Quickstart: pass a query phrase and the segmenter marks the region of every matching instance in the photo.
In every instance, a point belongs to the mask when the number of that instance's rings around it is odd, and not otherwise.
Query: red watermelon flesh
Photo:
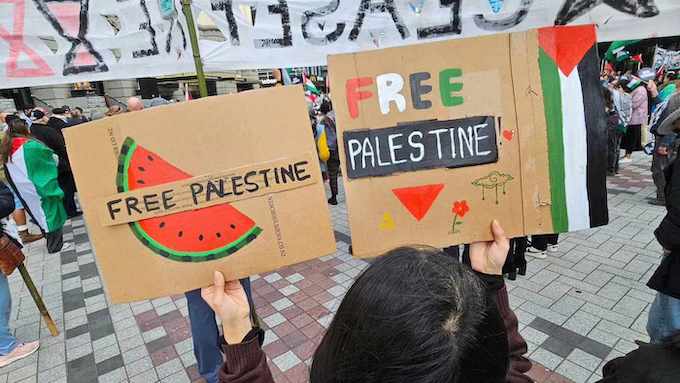
[[[195,262],[216,259],[231,254],[256,238],[261,231],[254,221],[229,204],[221,204],[210,207],[142,220],[131,224],[133,230],[139,239],[156,252],[171,259]],[[126,191],[159,185],[193,177],[191,175],[166,161],[161,157],[127,138],[121,153],[122,174],[119,175],[119,191]]]

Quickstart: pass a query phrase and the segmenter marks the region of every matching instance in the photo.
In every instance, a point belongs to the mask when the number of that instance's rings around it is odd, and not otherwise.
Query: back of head
[[[130,97],[127,101],[127,110],[130,112],[135,111],[139,111],[144,109],[144,105],[141,99],[137,97]]]
[[[0,146],[0,155],[1,153],[3,164],[8,162],[11,149],[12,141],[15,137],[27,137],[30,135],[27,123],[22,119],[15,116],[17,118],[12,118],[7,121],[8,128]]]
[[[324,114],[328,114],[332,109],[332,105],[330,100],[325,98],[324,99],[319,107],[319,111]]]
[[[52,110],[52,114],[57,115],[62,115],[66,113],[66,110],[62,107],[57,107],[59,108],[55,108]]]
[[[357,280],[347,293],[314,356],[309,378],[312,383],[379,383],[401,382],[418,383],[468,382],[504,382],[508,360],[507,340],[500,315],[495,311],[495,332],[503,335],[498,346],[491,346],[483,340],[485,329],[480,332],[480,328],[487,320],[487,303],[483,288],[478,278],[470,269],[439,250],[428,247],[403,247],[391,251],[371,265]],[[477,344],[484,344],[482,352],[474,352]]]

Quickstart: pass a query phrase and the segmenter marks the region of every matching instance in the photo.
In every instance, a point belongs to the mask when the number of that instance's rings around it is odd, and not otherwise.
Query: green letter
[[[462,70],[458,68],[451,68],[440,71],[440,79],[439,84],[441,97],[443,105],[449,107],[463,104],[464,100],[462,96],[453,96],[452,93],[461,91],[463,87],[463,82],[455,82],[451,83],[450,79],[453,78],[462,76]]]

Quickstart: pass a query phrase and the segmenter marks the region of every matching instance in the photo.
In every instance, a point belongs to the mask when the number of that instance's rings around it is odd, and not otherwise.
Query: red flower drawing
[[[464,201],[455,201],[452,208],[452,213],[453,213],[461,218],[463,218],[470,210],[466,200],[462,200]]]

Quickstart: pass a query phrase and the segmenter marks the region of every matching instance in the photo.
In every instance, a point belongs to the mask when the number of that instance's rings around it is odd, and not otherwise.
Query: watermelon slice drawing
[[[200,262],[218,259],[232,254],[256,239],[262,231],[253,220],[229,204],[221,204],[205,208],[141,220],[129,224],[136,237],[146,246],[161,256],[177,261],[188,262]],[[193,176],[166,161],[161,157],[136,143],[132,138],[128,137],[124,141],[119,157],[116,183],[119,193],[190,178]]]

